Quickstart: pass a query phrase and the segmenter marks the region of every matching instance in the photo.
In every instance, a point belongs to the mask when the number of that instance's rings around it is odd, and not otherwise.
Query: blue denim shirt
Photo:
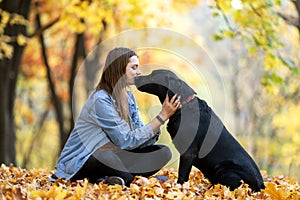
[[[129,109],[131,120],[130,126],[125,120],[121,118],[116,108],[114,99],[105,90],[100,90],[91,94],[86,101],[76,122],[75,126],[68,139],[61,153],[56,166],[56,176],[63,178],[68,179],[75,175],[91,155],[98,149],[110,141],[120,148],[128,150],[137,148],[143,146],[153,145],[157,140],[159,132],[154,133],[150,124],[144,125],[140,118],[137,105],[134,97],[132,93],[128,91]]]

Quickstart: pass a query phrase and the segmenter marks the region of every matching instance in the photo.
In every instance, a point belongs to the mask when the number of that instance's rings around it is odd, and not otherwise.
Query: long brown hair
[[[129,62],[129,58],[133,56],[137,56],[136,52],[131,49],[123,47],[118,47],[111,50],[108,54],[106,59],[105,64],[101,78],[96,88],[96,90],[104,89],[107,92],[115,99],[116,103],[117,109],[121,117],[129,124],[128,98],[126,88],[127,84],[126,71],[126,67]]]

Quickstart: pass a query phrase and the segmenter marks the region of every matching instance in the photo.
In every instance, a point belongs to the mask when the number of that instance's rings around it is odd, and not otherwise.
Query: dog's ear
[[[178,93],[178,91],[179,91],[177,87],[178,81],[179,79],[174,78],[176,77],[171,76],[167,76],[168,90],[168,95],[170,98],[173,97],[174,94]]]

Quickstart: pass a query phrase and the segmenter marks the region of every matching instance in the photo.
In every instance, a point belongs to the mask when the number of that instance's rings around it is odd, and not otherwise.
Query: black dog
[[[232,190],[240,186],[242,180],[246,183],[255,191],[259,191],[265,187],[262,177],[258,168],[254,161],[239,143],[232,136],[206,102],[194,96],[195,91],[179,78],[172,72],[168,70],[155,70],[149,75],[136,77],[135,82],[138,90],[158,96],[162,104],[168,91],[170,99],[175,93],[181,96],[181,100],[182,108],[177,111],[168,121],[167,129],[172,138],[172,141],[180,154],[179,172],[178,183],[182,184],[188,180],[192,166],[198,168],[213,185],[219,183],[227,186]]]

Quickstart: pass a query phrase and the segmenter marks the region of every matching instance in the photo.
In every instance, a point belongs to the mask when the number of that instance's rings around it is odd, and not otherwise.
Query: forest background
[[[165,1],[127,0],[85,0],[63,1],[24,0],[18,1],[0,0],[0,97],[0,163],[10,164],[27,168],[46,168],[53,169],[61,149],[74,124],[74,120],[87,96],[99,79],[105,53],[93,50],[97,47],[115,40],[111,45],[128,44],[129,47],[136,48],[140,56],[141,68],[145,75],[155,68],[167,68],[174,71],[195,89],[199,97],[205,99],[221,117],[226,126],[254,158],[261,169],[272,175],[282,174],[299,178],[300,152],[300,96],[299,61],[300,0],[292,0],[212,1],[182,0]],[[156,115],[160,105],[156,98],[133,89],[143,120],[147,122]],[[170,145],[175,155],[167,167],[177,167],[178,156],[164,128],[159,142]],[[146,48],[140,41],[146,42],[150,39],[158,39],[162,49]],[[139,40],[131,31],[145,34]],[[181,55],[175,49],[188,49]],[[210,77],[205,77],[205,71],[209,71]],[[163,51],[168,47],[174,51]],[[95,64],[98,68],[88,67]],[[124,33],[126,41],[122,40]]]

